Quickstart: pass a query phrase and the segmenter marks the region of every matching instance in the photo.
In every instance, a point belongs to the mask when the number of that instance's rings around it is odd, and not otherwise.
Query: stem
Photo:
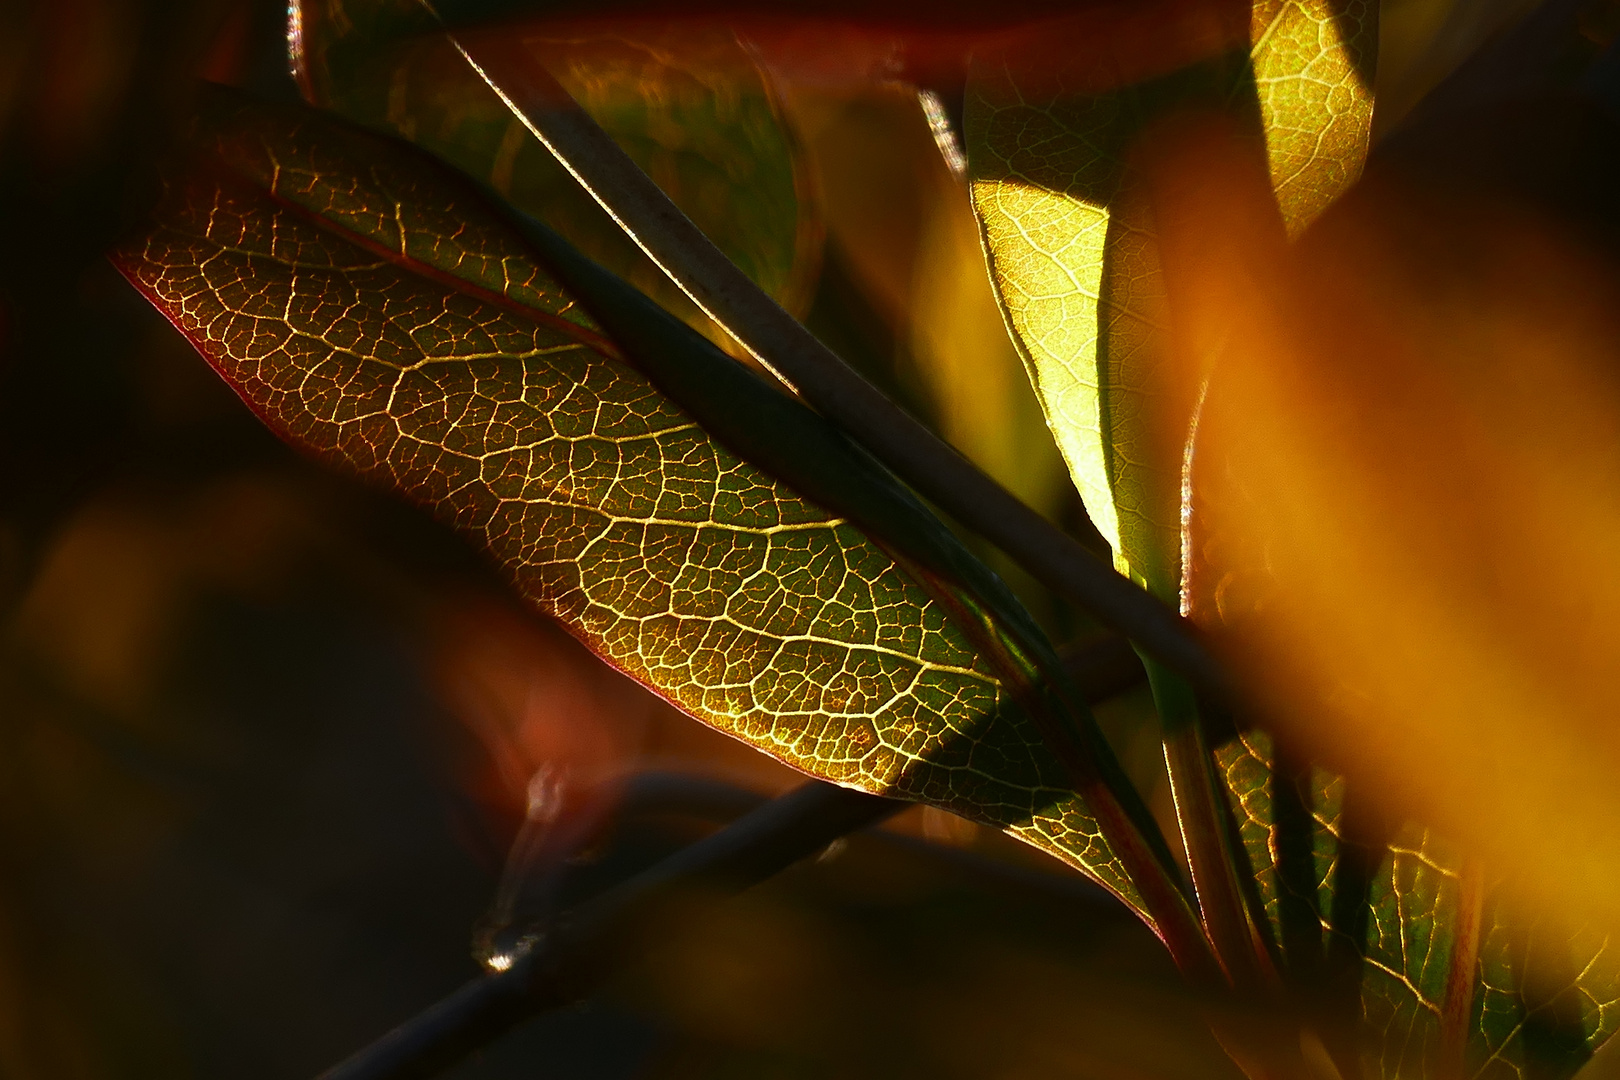
[[[980,653],[1000,669],[1007,688],[1024,707],[1048,749],[1063,767],[1072,790],[1084,800],[1102,836],[1138,892],[1142,911],[1188,981],[1203,990],[1217,992],[1223,989],[1222,970],[1160,829],[1122,773],[1117,783],[1110,783],[1103,767],[1112,755],[1088,715],[1083,722],[1064,697],[1062,686],[1037,687],[1028,676],[1037,675],[1010,654],[1007,641],[984,630],[949,586],[916,566],[909,568],[974,639]],[[1133,814],[1124,800],[1131,799],[1138,813]]]
[[[675,895],[696,886],[741,890],[777,873],[847,833],[871,825],[909,804],[813,780],[739,818],[734,824],[695,843],[617,887],[550,932],[502,972],[481,977],[327,1072],[319,1080],[406,1080],[429,1077],[483,1046],[540,1010],[575,1000],[649,940],[648,917],[668,905]]]
[[[672,815],[725,826],[770,801],[766,795],[716,779],[677,772],[649,771],[635,774],[600,797],[591,797],[575,819],[555,826],[542,851],[534,852],[520,832],[508,857],[506,871],[523,895],[526,910],[509,910],[506,930],[539,937],[562,909],[561,899],[581,850],[599,843],[627,817]],[[1090,877],[1066,870],[1056,872],[1012,864],[966,849],[874,827],[863,832],[863,842],[928,860],[945,871],[1058,896],[1099,916],[1137,917],[1116,896]]]
[[[1471,1028],[1482,929],[1484,872],[1479,860],[1470,853],[1463,857],[1458,877],[1457,919],[1440,1017],[1440,1065],[1438,1076],[1443,1080],[1460,1080],[1467,1075],[1467,1046]]]
[[[1183,617],[1142,590],[1024,504],[871,385],[748,279],[663,193],[526,50],[518,36],[503,34],[451,40],[474,71],[659,267],[711,318],[763,364],[936,505],[995,544],[1049,588],[1087,611],[1205,691],[1223,693],[1224,675]]]
[[[1227,813],[1192,689],[1176,675],[1150,659],[1146,665],[1155,701],[1161,719],[1166,768],[1193,883],[1206,931],[1230,983],[1236,988],[1253,993],[1262,989],[1262,955],[1235,876],[1236,861]]]

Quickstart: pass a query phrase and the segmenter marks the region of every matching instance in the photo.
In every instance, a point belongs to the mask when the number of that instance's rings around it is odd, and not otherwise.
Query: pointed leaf
[[[995,282],[1056,434],[1094,517],[1132,572],[1164,597],[1177,596],[1182,574],[1182,453],[1196,400],[1164,383],[1166,303],[1145,196],[1124,163],[1134,135],[1175,105],[1221,103],[1264,133],[1272,187],[1288,231],[1296,235],[1357,177],[1371,114],[1366,54],[1374,28],[1369,5],[1256,4],[1247,51],[1206,50],[1197,64],[1119,63],[1109,70],[1148,70],[1151,78],[1124,87],[1038,77],[1044,46],[976,59],[968,96],[970,168]],[[1482,878],[1445,839],[1411,823],[1387,837],[1365,837],[1349,818],[1345,781],[1319,768],[1280,761],[1265,734],[1251,730],[1218,745],[1214,754],[1267,931],[1298,993],[1329,992],[1323,1007],[1356,1031],[1351,1047],[1338,1047],[1341,1070],[1372,1078],[1572,1075],[1615,1027],[1620,966],[1605,936],[1514,911],[1503,886]],[[1239,613],[1264,605],[1265,576],[1194,535],[1210,608]],[[1348,995],[1332,998],[1336,978],[1348,973]]]
[[[931,803],[1007,830],[1079,867],[1143,911],[1142,867],[1164,874],[1112,783],[1082,774],[1115,770],[1083,709],[1057,684],[1039,682],[1051,650],[1016,612],[999,619],[1011,597],[980,580],[981,592],[943,575],[967,558],[943,528],[847,444],[818,443],[838,475],[812,482],[859,514],[895,526],[884,544],[735,454],[624,360],[490,203],[419,153],[303,110],[275,110],[214,94],[198,124],[196,159],[173,175],[148,230],[115,253],[115,262],[281,436],[418,501],[483,545],[536,607],[560,620],[598,654],[696,717],[812,774],[851,786]],[[811,444],[832,432],[810,412],[758,384],[785,412],[771,425]],[[1096,757],[1076,765],[1056,758],[1041,737],[1056,722]],[[731,361],[649,305],[638,322],[662,318],[719,364]],[[735,425],[741,443],[762,438],[759,423]],[[677,387],[692,374],[663,370],[660,381]]]
[[[1515,910],[1504,889],[1488,884],[1470,900],[1463,859],[1454,846],[1420,826],[1405,825],[1391,838],[1363,851],[1345,821],[1345,781],[1319,768],[1302,769],[1296,786],[1277,765],[1271,739],[1249,731],[1216,751],[1267,920],[1293,971],[1320,978],[1335,941],[1352,949],[1357,1000],[1343,1003],[1361,1011],[1360,1074],[1383,1078],[1445,1078],[1454,1066],[1445,1061],[1448,997],[1464,1008],[1456,1018],[1464,1076],[1519,1079],[1571,1075],[1620,1027],[1620,957],[1605,935]],[[1453,973],[1461,948],[1474,954],[1459,985]],[[1308,935],[1287,924],[1302,913],[1317,925]],[[1462,929],[1473,916],[1481,925],[1472,949]]]
[[[1355,63],[1373,44],[1373,14],[1363,2],[1335,11],[1330,4],[1262,0],[1242,27],[1229,17],[1239,6],[1205,3],[1153,19],[1073,20],[1076,58],[1056,56],[1051,31],[975,58],[968,88],[967,135],[974,202],[982,222],[994,282],[1052,427],[1092,519],[1114,547],[1118,566],[1166,601],[1181,599],[1184,465],[1199,395],[1197,379],[1171,365],[1171,322],[1147,182],[1130,160],[1145,131],[1187,109],[1222,112],[1265,141],[1271,184],[1290,222],[1302,226],[1358,175],[1372,116],[1366,74]],[[1238,983],[1252,983],[1251,934],[1230,868],[1232,853],[1208,756],[1191,707],[1161,709],[1169,776],[1205,921],[1224,964]],[[1190,696],[1156,677],[1156,699],[1190,705]]]
[[[1053,71],[1051,40],[1029,41],[975,57],[970,75],[966,127],[973,200],[982,222],[994,282],[1060,447],[1094,522],[1113,545],[1122,567],[1166,600],[1177,598],[1180,580],[1181,465],[1197,394],[1172,384],[1164,371],[1166,315],[1154,233],[1144,193],[1124,162],[1142,129],[1182,107],[1225,108],[1264,133],[1274,188],[1291,230],[1302,229],[1359,175],[1371,122],[1369,55],[1376,40],[1376,13],[1368,0],[1261,0],[1252,10],[1249,42],[1230,32],[1191,57],[1129,53],[1127,29],[1075,22],[1076,36],[1113,33],[1120,43],[1076,51],[1094,66]],[[1154,28],[1167,51],[1189,35],[1174,24]],[[1213,4],[1194,12],[1201,39],[1219,14]]]
[[[612,27],[527,23],[488,32],[519,35],[536,64],[544,65],[660,187],[746,274],[793,313],[806,309],[819,271],[822,225],[811,182],[782,118],[777,93],[767,74],[724,25],[641,21]],[[577,184],[460,56],[419,0],[301,0],[293,53],[301,84],[311,101],[374,129],[406,138],[492,186],[513,204],[553,226],[583,252],[627,279],[718,341],[722,335]],[[478,4],[438,4],[443,14],[465,24]]]

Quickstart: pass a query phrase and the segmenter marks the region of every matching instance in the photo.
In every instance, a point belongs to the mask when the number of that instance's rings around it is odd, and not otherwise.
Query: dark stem
[[[1088,703],[1094,705],[1135,688],[1145,682],[1146,674],[1139,655],[1126,639],[1110,635],[1102,638],[1062,648],[1059,657],[1067,676]]]
[[[1165,763],[1201,917],[1217,958],[1232,986],[1250,995],[1261,989],[1262,971],[1266,964],[1249,919],[1235,873],[1239,862],[1234,852],[1227,806],[1192,688],[1178,676],[1151,660],[1146,665],[1161,723]]]
[[[563,921],[502,972],[481,977],[324,1074],[319,1080],[408,1080],[432,1076],[542,1010],[579,999],[623,961],[657,938],[647,925],[654,913],[671,910],[678,895],[692,889],[739,891],[777,873],[842,836],[888,817],[908,804],[814,780],[746,814],[730,826],[692,844],[612,890]]]
[[[628,820],[650,817],[704,822],[719,827],[761,807],[770,797],[711,777],[654,770],[635,774],[577,798],[578,807],[551,819],[529,817],[512,843],[495,906],[474,934],[474,953],[487,964],[499,963],[500,956],[515,956],[550,930],[580,872],[582,852],[606,846],[610,836]],[[874,826],[862,831],[862,844],[929,862],[936,870],[973,879],[976,883],[1050,895],[1084,907],[1091,917],[1136,917],[1117,897],[1094,880],[1069,868],[1045,870],[1011,863],[964,848]]]
[[[1481,941],[1484,887],[1484,871],[1477,858],[1470,853],[1463,857],[1458,875],[1456,908],[1457,916],[1440,1017],[1440,1061],[1438,1076],[1443,1080],[1460,1080],[1468,1075],[1468,1045],[1473,1019],[1473,1008],[1479,973],[1479,954]]]

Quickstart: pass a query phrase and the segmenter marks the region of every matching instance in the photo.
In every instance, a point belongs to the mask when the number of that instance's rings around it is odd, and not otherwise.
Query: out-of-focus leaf
[[[1575,699],[1587,715],[1605,715],[1614,644],[1602,629],[1614,590],[1601,584],[1611,557],[1615,442],[1611,377],[1578,373],[1613,350],[1612,284],[1494,204],[1470,208],[1460,192],[1394,195],[1389,172],[1345,200],[1294,246],[1251,210],[1272,197],[1262,170],[1231,168],[1244,147],[1209,143],[1198,170],[1201,213],[1181,205],[1162,234],[1166,280],[1244,283],[1224,307],[1191,311],[1226,346],[1213,370],[1189,471],[1187,602],[1195,619],[1235,643],[1228,655],[1296,753],[1326,754],[1352,772],[1347,782],[1249,732],[1217,752],[1270,933],[1297,987],[1328,983],[1340,1023],[1359,1014],[1359,1044],[1342,1048],[1341,1066],[1371,1077],[1569,1076],[1614,1030],[1620,970],[1592,905],[1576,894],[1538,907],[1525,901],[1526,880],[1576,848],[1571,893],[1601,889],[1590,876],[1613,848],[1583,825],[1612,817],[1602,767],[1574,772],[1557,713]],[[1398,760],[1410,786],[1401,796],[1387,778]],[[1601,736],[1574,752],[1603,760]]]
[[[1180,581],[1182,458],[1198,395],[1165,372],[1167,321],[1151,210],[1126,158],[1139,135],[1156,121],[1183,108],[1223,108],[1264,134],[1274,189],[1291,229],[1300,230],[1359,175],[1371,120],[1370,57],[1376,42],[1376,13],[1368,0],[1260,0],[1247,20],[1233,19],[1233,4],[1207,3],[1179,12],[1159,11],[1158,49],[1138,43],[1130,25],[1075,21],[1073,35],[1112,35],[1118,43],[1074,49],[1089,66],[1056,64],[1053,41],[1043,38],[974,57],[965,114],[970,178],[995,284],[1055,434],[1094,523],[1114,547],[1121,566],[1166,600],[1178,597]]]
[[[1184,545],[1190,545],[1203,580],[1183,602],[1238,615],[1263,607],[1274,588],[1255,550],[1233,551],[1231,538],[1211,533],[1185,532],[1186,447],[1198,406],[1200,374],[1227,338],[1207,332],[1212,354],[1187,356],[1200,314],[1177,306],[1164,219],[1155,221],[1145,174],[1132,168],[1131,150],[1141,133],[1175,108],[1219,108],[1264,137],[1271,198],[1280,212],[1276,233],[1297,235],[1357,178],[1371,114],[1366,59],[1374,29],[1369,8],[1256,4],[1249,49],[1233,49],[1216,33],[1191,67],[1139,57],[1117,70],[1150,72],[1154,78],[1122,88],[1043,71],[1044,43],[974,62],[967,129],[975,198],[1001,299],[1091,514],[1132,573],[1168,599],[1182,590]],[[1571,1075],[1616,1026],[1620,968],[1604,934],[1514,909],[1513,892],[1432,830],[1405,824],[1391,835],[1360,837],[1347,819],[1345,780],[1315,766],[1280,761],[1265,734],[1251,730],[1214,751],[1269,936],[1293,986],[1328,991],[1306,1013],[1329,1041],[1342,1073],[1378,1078]],[[1205,257],[1204,275],[1240,276],[1244,266]],[[1252,505],[1223,509],[1241,521]],[[1230,209],[1211,196],[1211,216]],[[1334,1024],[1354,1033],[1335,1042]]]
[[[730,31],[718,24],[643,20],[603,27],[523,23],[486,32],[520,35],[537,65],[543,64],[682,210],[752,279],[796,315],[807,309],[819,270],[823,230],[813,189],[780,114],[776,91],[765,71]],[[294,62],[307,98],[368,127],[407,138],[491,185],[516,206],[552,226],[583,251],[719,342],[724,334],[648,259],[467,64],[417,0],[300,0],[293,42]]]
[[[1068,56],[1051,28],[973,58],[967,92],[966,129],[972,190],[996,289],[1054,433],[1093,522],[1114,548],[1117,566],[1165,600],[1181,600],[1184,472],[1207,356],[1187,357],[1214,343],[1174,344],[1185,316],[1168,306],[1151,169],[1136,160],[1184,114],[1215,112],[1264,145],[1270,187],[1297,232],[1359,175],[1371,122],[1370,59],[1376,44],[1376,13],[1365,0],[1263,0],[1257,3],[1195,2],[1150,5],[1145,14],[1088,13],[1068,24]],[[1232,856],[1191,695],[1174,677],[1150,668],[1189,861],[1216,947],[1238,983],[1250,983],[1252,941],[1229,866]]]
[[[1454,843],[1411,823],[1369,848],[1345,830],[1345,779],[1311,766],[1296,777],[1278,774],[1271,738],[1252,731],[1222,746],[1217,755],[1268,922],[1291,970],[1305,979],[1333,979],[1334,948],[1349,947],[1337,963],[1350,965],[1356,995],[1337,1004],[1359,1008],[1361,1028],[1353,1048],[1363,1076],[1386,1078],[1448,1077],[1461,1065],[1465,1076],[1508,1080],[1571,1075],[1620,1027],[1620,959],[1607,935],[1586,927],[1564,925],[1516,907],[1507,889],[1484,883],[1465,883],[1465,861]],[[1473,953],[1464,984],[1453,986],[1453,966],[1461,949]],[[1452,997],[1466,1010],[1449,1034],[1445,1014]],[[1463,1045],[1448,1052],[1448,1036]],[[1328,1026],[1351,1018],[1326,1017]]]
[[[1144,903],[1118,845],[1143,842],[1111,783],[1098,780],[1077,796],[1071,768],[1044,746],[1040,724],[1068,724],[1086,744],[1091,718],[1042,673],[1051,651],[997,585],[966,588],[942,575],[966,557],[941,524],[882,486],[875,467],[808,410],[761,385],[754,406],[790,439],[823,440],[805,467],[835,472],[820,487],[896,527],[883,544],[732,453],[610,346],[522,240],[478,194],[411,149],[304,111],[279,111],[219,96],[199,120],[196,160],[173,176],[149,230],[114,254],[120,267],[280,435],[429,506],[486,547],[534,606],[556,617],[598,654],[696,717],[803,770],[839,783],[930,803],[1010,831],[1082,868],[1141,911]],[[735,372],[737,366],[642,299],[631,356],[658,346],[658,319],[680,334],[657,379],[672,386],[701,376],[667,367],[693,348]],[[738,440],[758,439],[769,425],[741,418]],[[1115,768],[1098,738],[1088,739],[1101,774]],[[598,296],[611,276],[587,264]],[[556,257],[583,261],[553,236]]]

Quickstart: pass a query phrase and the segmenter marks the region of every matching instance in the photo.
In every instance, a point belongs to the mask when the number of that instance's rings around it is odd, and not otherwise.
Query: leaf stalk
[[[1258,940],[1236,878],[1237,858],[1227,811],[1192,687],[1151,658],[1145,664],[1161,720],[1165,764],[1202,921],[1229,983],[1237,990],[1251,995],[1264,992],[1271,964]]]

